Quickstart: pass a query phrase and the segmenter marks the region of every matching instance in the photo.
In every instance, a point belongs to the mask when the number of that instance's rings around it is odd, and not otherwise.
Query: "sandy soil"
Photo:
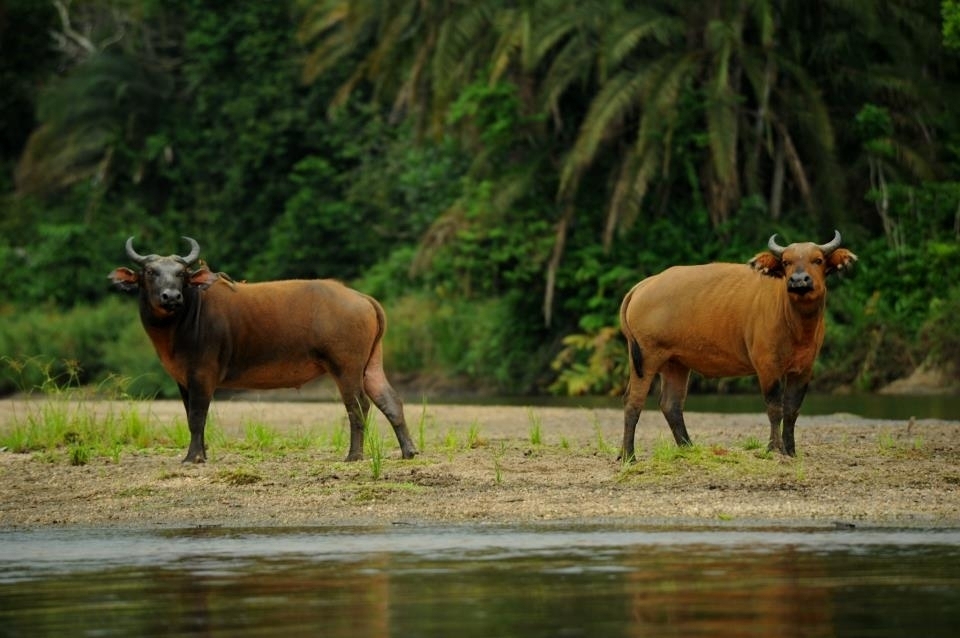
[[[281,432],[309,432],[318,442],[304,449],[264,454],[208,438],[209,461],[199,466],[179,463],[186,449],[158,449],[121,453],[118,459],[97,458],[79,467],[47,454],[0,452],[0,528],[59,526],[135,527],[372,525],[481,522],[522,524],[547,520],[644,524],[778,524],[782,525],[960,527],[960,422],[928,420],[912,422],[874,420],[841,414],[801,418],[797,432],[798,457],[791,459],[744,449],[749,437],[767,441],[765,415],[687,414],[688,428],[706,460],[686,458],[663,459],[654,452],[670,435],[659,412],[644,412],[637,434],[639,462],[625,471],[615,459],[623,422],[620,410],[428,405],[421,434],[421,405],[406,406],[413,439],[424,441],[420,456],[411,461],[401,461],[396,441],[382,416],[379,423],[388,457],[377,480],[370,462],[346,463],[332,443],[333,432],[344,427],[343,407],[333,402],[284,402],[217,400],[212,410],[225,441],[244,438],[244,428],[259,422]],[[108,415],[134,409],[162,426],[186,428],[180,402],[157,401],[146,403],[85,402],[85,409]],[[0,400],[0,430],[37,413],[38,405],[29,401]],[[537,422],[543,439],[538,445],[530,441]]]

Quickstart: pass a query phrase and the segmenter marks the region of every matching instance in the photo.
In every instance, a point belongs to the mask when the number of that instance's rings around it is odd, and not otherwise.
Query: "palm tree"
[[[829,156],[833,135],[826,107],[819,97],[814,83],[801,66],[782,54],[777,42],[782,36],[777,3],[760,0],[727,1],[708,0],[699,2],[662,2],[641,21],[638,13],[632,15],[649,34],[657,36],[663,46],[647,47],[630,32],[625,33],[633,44],[630,56],[604,56],[618,63],[596,90],[562,173],[561,192],[572,197],[581,179],[610,144],[621,150],[610,196],[604,242],[608,247],[617,228],[632,225],[653,182],[670,180],[678,134],[691,124],[702,131],[705,148],[697,172],[711,221],[718,229],[731,217],[744,190],[763,193],[766,185],[771,184],[771,210],[779,211],[783,180],[788,174],[805,201],[811,203],[811,190],[805,166],[809,160],[802,157],[794,138],[810,139]],[[766,164],[773,163],[772,179],[762,180]],[[632,135],[631,144],[623,144],[624,134]],[[689,122],[691,104],[695,121]],[[616,24],[630,24],[619,17]]]
[[[666,215],[676,191],[694,189],[720,234],[746,194],[761,198],[773,218],[779,218],[787,201],[801,201],[812,216],[825,204],[835,206],[844,187],[837,161],[834,103],[846,98],[831,88],[858,82],[881,83],[888,96],[914,94],[909,78],[871,64],[870,50],[888,50],[891,61],[913,42],[925,23],[913,0],[787,0],[657,0],[650,2],[591,0],[575,3],[551,0],[455,2],[440,0],[366,0],[358,2],[315,0],[302,29],[311,50],[306,75],[356,57],[360,60],[334,105],[367,78],[378,95],[391,95],[394,113],[415,112],[424,131],[453,131],[447,114],[461,92],[475,82],[513,82],[525,113],[540,116],[545,125],[527,129],[529,148],[538,148],[538,164],[531,164],[531,154],[519,154],[529,179],[556,182],[556,208],[548,212],[554,222],[554,252],[546,264],[545,316],[550,316],[556,274],[566,245],[566,235],[586,197],[605,184],[606,216],[601,241],[609,248],[619,230],[631,227],[648,208]],[[504,158],[480,151],[477,166],[503,175]],[[864,45],[863,57],[837,55],[845,41]],[[899,157],[920,167],[919,154],[902,152]]]
[[[140,179],[145,168],[141,159],[119,157],[125,152],[140,149],[159,121],[172,91],[171,68],[176,64],[164,53],[170,42],[169,28],[160,8],[132,3],[120,8],[112,2],[91,2],[76,6],[57,0],[53,4],[59,16],[60,28],[51,34],[54,45],[61,53],[68,72],[51,83],[40,96],[37,115],[40,126],[30,134],[16,170],[17,193],[50,194],[82,180],[92,179],[100,193],[119,171],[127,171],[134,180]]]
[[[139,60],[123,53],[96,52],[42,95],[38,111],[40,126],[30,135],[16,170],[16,186],[19,193],[49,194],[82,180],[91,179],[102,186],[111,181],[123,163],[118,156],[122,150],[142,146],[160,116],[170,85],[167,76],[143,66]],[[136,180],[143,166],[127,165],[121,167]]]
[[[943,58],[939,31],[938,8],[935,4],[905,0],[885,2],[862,0],[858,2],[818,2],[788,17],[800,21],[809,40],[802,45],[807,52],[809,72],[816,76],[825,100],[832,105],[831,117],[844,125],[838,127],[837,155],[848,168],[833,174],[844,174],[848,181],[841,185],[855,202],[872,191],[876,210],[884,231],[892,244],[897,245],[897,230],[888,213],[887,186],[894,181],[915,184],[935,178],[939,170],[936,156],[937,118],[948,110],[948,102],[937,83]]]
[[[441,38],[450,38],[443,33],[455,16],[476,11],[455,12],[462,5],[451,0],[318,0],[314,2],[307,2],[299,30],[300,40],[309,50],[304,63],[303,79],[309,83],[322,74],[344,64],[353,66],[353,71],[339,88],[330,104],[331,112],[341,108],[353,93],[366,82],[372,88],[374,100],[392,100],[391,112],[393,120],[412,114],[424,129],[439,132],[443,124],[442,108],[432,108],[435,85],[442,87],[445,81],[443,75],[437,75],[436,51]],[[448,66],[440,71],[450,71]]]

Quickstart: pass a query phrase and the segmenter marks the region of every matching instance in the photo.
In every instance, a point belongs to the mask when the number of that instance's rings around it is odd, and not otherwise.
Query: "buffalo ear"
[[[139,289],[139,274],[127,267],[118,267],[108,275],[114,287],[124,292],[133,292]]]
[[[856,255],[850,251],[844,248],[840,248],[831,253],[826,260],[826,274],[829,274],[840,271],[849,270],[858,259]]]
[[[189,285],[204,290],[214,283],[219,277],[217,273],[213,273],[208,268],[204,267],[190,273],[187,282]]]
[[[757,254],[748,263],[753,269],[766,276],[770,276],[776,278],[782,278],[785,274],[780,260],[777,256],[770,252],[765,251]]]

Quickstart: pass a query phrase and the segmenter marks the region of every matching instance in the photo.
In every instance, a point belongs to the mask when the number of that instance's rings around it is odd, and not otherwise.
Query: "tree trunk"
[[[550,327],[552,320],[552,313],[556,281],[556,274],[562,260],[568,229],[574,214],[574,207],[572,203],[567,203],[561,217],[556,226],[554,246],[546,274],[546,283],[543,306],[543,314],[546,327]]]

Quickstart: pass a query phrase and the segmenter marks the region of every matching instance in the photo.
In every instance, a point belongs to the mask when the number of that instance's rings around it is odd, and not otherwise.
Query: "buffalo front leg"
[[[381,347],[378,343],[369,362],[364,374],[364,390],[378,408],[388,420],[393,428],[401,449],[402,458],[411,459],[418,453],[409,433],[405,419],[402,400],[399,395],[388,381],[382,366]]]
[[[190,436],[190,442],[187,453],[182,463],[204,463],[206,459],[206,451],[204,434],[211,396],[201,390],[199,386],[192,386],[190,390],[182,385],[178,384],[179,389],[185,408]]]
[[[780,379],[776,379],[767,382],[761,381],[761,385],[766,406],[766,410],[770,425],[770,436],[767,451],[775,451],[785,454],[784,445],[782,434],[784,395],[784,386]]]
[[[796,456],[795,435],[795,426],[801,406],[808,388],[809,378],[804,376],[787,376],[783,397],[783,415],[782,438],[783,445],[782,452],[789,456]]]

